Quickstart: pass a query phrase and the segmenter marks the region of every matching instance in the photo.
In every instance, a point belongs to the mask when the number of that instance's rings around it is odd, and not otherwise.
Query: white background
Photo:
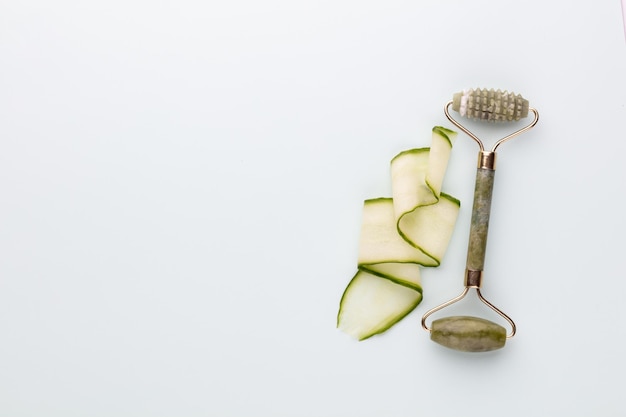
[[[626,45],[619,1],[253,1],[7,1],[0,3],[0,416],[320,416],[624,416],[626,272],[624,203],[626,164]],[[452,127],[441,111],[454,92],[470,87],[504,88],[523,94],[542,115],[536,128],[500,148],[483,293],[517,321],[519,333],[501,350],[487,354],[463,354],[434,345],[418,324],[423,311],[457,294],[462,288],[477,146],[460,134],[443,189],[463,201],[460,218],[442,268],[423,271],[424,300],[414,313],[383,335],[358,343],[334,328],[340,294],[355,271],[362,200],[390,194],[388,163],[400,150],[428,146],[433,125]],[[497,136],[503,128],[491,125],[475,129]]]

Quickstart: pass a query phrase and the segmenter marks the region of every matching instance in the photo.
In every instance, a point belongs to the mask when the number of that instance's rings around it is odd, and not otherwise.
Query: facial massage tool
[[[496,150],[500,144],[511,139],[535,126],[539,118],[537,110],[529,106],[529,101],[513,93],[482,89],[470,89],[453,95],[453,99],[444,106],[444,114],[457,127],[473,139],[479,146],[478,162],[464,285],[464,289],[460,295],[426,312],[422,319],[422,327],[430,332],[432,340],[451,349],[469,352],[483,352],[501,348],[505,345],[506,339],[515,336],[516,326],[512,319],[482,296],[480,289],[482,282],[489,220],[496,162]],[[503,122],[517,121],[528,116],[530,110],[534,115],[532,122],[497,141],[490,151],[486,151],[482,141],[452,117],[449,111],[450,107],[463,117],[484,121]],[[426,322],[430,315],[463,299],[471,289],[475,289],[478,299],[507,321],[511,328],[509,334],[503,326],[482,318],[470,316],[454,316],[433,320],[429,328]]]

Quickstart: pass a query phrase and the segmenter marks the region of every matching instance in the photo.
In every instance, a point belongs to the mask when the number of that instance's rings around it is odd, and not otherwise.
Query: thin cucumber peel
[[[412,149],[400,153],[391,160],[392,198],[369,199],[364,202],[358,258],[358,271],[347,286],[341,299],[337,319],[337,328],[361,341],[384,332],[415,309],[422,299],[420,268],[439,266],[448,246],[460,208],[460,202],[455,198],[441,191],[442,184],[456,132],[439,126],[432,128],[432,142],[429,148]]]

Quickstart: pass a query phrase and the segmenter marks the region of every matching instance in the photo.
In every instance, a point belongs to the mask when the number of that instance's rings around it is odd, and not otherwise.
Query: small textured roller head
[[[487,121],[492,121],[496,122],[501,121],[517,121],[527,116],[529,109],[529,102],[520,95],[504,91],[489,89],[471,89],[456,93],[453,97],[452,108],[462,116]]]

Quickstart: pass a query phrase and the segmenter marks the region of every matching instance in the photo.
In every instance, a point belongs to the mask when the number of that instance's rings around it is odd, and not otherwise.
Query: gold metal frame
[[[424,329],[430,332],[431,328],[426,323],[428,317],[434,313],[447,307],[463,299],[468,293],[470,289],[475,289],[478,299],[507,321],[512,329],[508,334],[507,338],[513,337],[516,332],[516,326],[513,320],[501,310],[484,298],[480,290],[482,283],[483,270],[471,270],[467,269],[464,283],[465,287],[461,294],[427,311],[422,317],[421,324]],[[483,143],[477,136],[450,115],[449,108],[453,101],[449,101],[444,107],[444,112],[446,116],[454,125],[465,133],[470,137],[479,145],[480,151],[478,157],[478,168],[491,170],[495,170],[496,160],[496,150],[499,145],[525,132],[535,126],[539,119],[539,112],[534,108],[531,107],[528,109],[534,113],[534,118],[529,124],[514,132],[498,140],[494,145],[490,151],[486,151]]]
[[[516,332],[516,324],[509,316],[486,299],[483,296],[480,290],[482,282],[482,271],[478,271],[466,270],[465,287],[461,294],[427,311],[422,317],[421,324],[424,329],[430,332],[430,328],[426,323],[428,317],[434,313],[447,307],[463,299],[468,293],[470,289],[475,289],[479,300],[489,307],[508,322],[512,329],[506,338],[510,338],[514,336]]]
[[[534,108],[531,107],[528,109],[534,113],[534,117],[533,121],[529,124],[514,132],[498,140],[491,149],[490,153],[495,153],[499,145],[527,131],[536,125],[539,119],[539,115],[538,111]],[[449,101],[444,107],[444,112],[447,118],[457,127],[473,139],[479,146],[481,152],[485,152],[485,148],[483,142],[473,133],[457,121],[452,117],[449,111],[449,107],[454,101]]]

